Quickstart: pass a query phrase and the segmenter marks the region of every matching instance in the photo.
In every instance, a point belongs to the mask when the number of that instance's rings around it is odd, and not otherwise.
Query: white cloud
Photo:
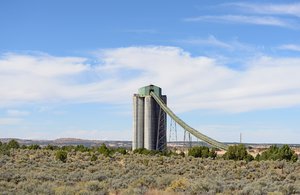
[[[278,47],[278,49],[283,50],[287,50],[300,52],[300,45],[290,44],[284,44],[286,45],[282,45]]]
[[[300,71],[300,58],[275,58],[264,56],[256,58],[244,65],[246,69],[240,70],[232,69],[221,64],[214,59],[201,56],[193,57],[187,52],[175,47],[132,47],[102,50],[94,53],[101,63],[92,67],[85,63],[89,59],[77,58],[67,58],[50,56],[26,56],[25,59],[31,59],[31,63],[27,61],[24,65],[18,54],[11,54],[7,57],[0,59],[0,82],[6,84],[0,86],[0,107],[25,103],[64,101],[71,103],[94,102],[102,102],[118,104],[131,104],[132,94],[137,92],[138,88],[151,83],[160,86],[169,97],[169,104],[176,112],[200,109],[209,109],[236,112],[263,109],[288,107],[300,105],[300,79],[298,75]],[[48,75],[46,69],[51,70]]]
[[[93,140],[97,139],[98,140],[130,140],[131,138],[131,131],[125,130],[113,130],[107,131],[109,130],[104,131],[100,130],[71,130],[67,131],[63,131],[54,138],[54,139],[61,138],[76,138]]]
[[[7,115],[13,117],[18,117],[27,116],[31,113],[30,112],[22,110],[10,109],[11,110],[7,110]]]
[[[0,118],[0,125],[15,125],[19,124],[22,120],[23,119],[17,118],[13,118],[7,117],[5,118]]]
[[[274,4],[256,3],[231,3],[227,5],[234,6],[236,6],[243,9],[243,10],[254,13],[266,14],[279,15],[289,15],[293,16],[300,17],[300,3],[294,3],[278,4]]]
[[[271,16],[256,16],[236,15],[223,15],[219,16],[213,15],[204,15],[206,16],[202,16],[190,18],[186,18],[185,21],[190,22],[208,21],[213,22],[224,22],[231,23],[250,24],[258,25],[277,26],[282,27],[295,28],[295,27],[290,21],[283,19]]]
[[[229,44],[219,40],[215,37],[216,36],[211,35],[206,39],[201,39],[197,38],[189,39],[181,41],[182,42],[190,44],[199,45],[206,45],[213,46],[217,47],[231,50],[232,48],[233,50],[233,46]]]
[[[206,38],[192,38],[181,40],[176,41],[180,43],[181,43],[203,47],[211,47],[215,50],[213,50],[213,55],[215,59],[216,57],[216,48],[221,49],[223,49],[222,54],[223,55],[224,55],[224,51],[230,51],[228,52],[236,51],[240,51],[239,56],[238,58],[236,54],[233,55],[235,55],[235,59],[230,59],[231,62],[236,61],[240,56],[241,58],[242,57],[244,61],[244,55],[251,56],[256,55],[260,52],[261,48],[245,43],[239,41],[237,37],[228,41],[225,41],[218,39],[213,35],[210,35]],[[223,56],[222,57],[224,62],[224,58],[229,58],[228,57]]]

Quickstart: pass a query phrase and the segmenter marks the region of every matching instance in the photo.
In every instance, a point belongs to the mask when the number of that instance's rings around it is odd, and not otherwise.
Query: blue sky
[[[35,139],[54,139],[62,137],[73,137],[86,139],[113,140],[131,140],[132,116],[132,96],[139,88],[151,83],[161,87],[168,98],[169,107],[189,124],[203,133],[220,141],[239,141],[239,136],[242,132],[244,142],[273,143],[299,143],[300,109],[300,4],[296,1],[210,1],[81,1],[32,0],[24,1],[11,0],[0,2],[0,137],[9,137]]]

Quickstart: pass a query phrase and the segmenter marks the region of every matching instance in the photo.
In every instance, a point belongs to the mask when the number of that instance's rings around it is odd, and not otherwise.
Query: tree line
[[[48,145],[42,148],[40,145],[36,144],[28,145],[29,146],[23,145],[21,146],[16,140],[12,139],[8,143],[4,143],[0,142],[0,155],[10,155],[10,149],[21,149],[38,150],[42,149],[47,150],[56,150],[56,159],[61,161],[66,162],[68,156],[68,152],[74,151],[77,152],[87,152],[91,153],[91,161],[96,161],[98,157],[94,154],[96,152],[103,155],[107,157],[111,157],[117,153],[124,155],[128,154],[128,151],[124,148],[113,148],[107,147],[104,143],[100,146],[96,147],[87,147],[83,145],[69,146],[60,146]],[[220,157],[226,160],[244,160],[248,162],[254,160],[258,161],[271,160],[283,160],[295,162],[298,160],[298,155],[287,145],[283,145],[281,148],[275,145],[271,146],[266,150],[260,154],[258,154],[254,157],[247,152],[247,148],[242,144],[230,146],[224,155]],[[195,146],[188,149],[187,155],[197,158],[209,158],[214,159],[218,157],[216,148],[211,148],[204,146]],[[183,152],[179,153],[179,154],[171,150],[161,151],[148,150],[144,148],[140,148],[133,151],[134,154],[150,155],[173,156],[186,156]]]

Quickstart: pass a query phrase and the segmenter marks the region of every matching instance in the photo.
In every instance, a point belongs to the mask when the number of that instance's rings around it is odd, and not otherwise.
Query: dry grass
[[[112,157],[106,157],[98,153],[80,152],[69,152],[66,164],[60,161],[55,159],[55,151],[47,150],[35,150],[20,149],[16,150],[12,150],[10,156],[0,155],[0,194],[125,194],[155,194],[160,195],[179,194],[285,194],[300,194],[300,162],[293,163],[284,161],[265,161],[261,162],[253,161],[248,163],[244,161],[234,161],[218,159],[214,160],[208,159],[199,159],[191,157],[171,156],[172,157],[158,156],[147,156],[135,154],[125,155],[116,154]],[[97,156],[97,161],[91,161],[91,157],[93,154]]]

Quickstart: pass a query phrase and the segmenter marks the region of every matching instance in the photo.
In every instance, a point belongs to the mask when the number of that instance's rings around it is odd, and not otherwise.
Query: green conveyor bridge
[[[171,109],[167,107],[160,97],[158,97],[155,93],[151,91],[150,94],[155,100],[159,105],[161,109],[165,112],[176,122],[184,129],[193,135],[197,138],[207,143],[212,146],[223,150],[227,150],[228,148],[229,147],[225,144],[219,142],[203,134],[186,124],[186,123],[173,113]]]

